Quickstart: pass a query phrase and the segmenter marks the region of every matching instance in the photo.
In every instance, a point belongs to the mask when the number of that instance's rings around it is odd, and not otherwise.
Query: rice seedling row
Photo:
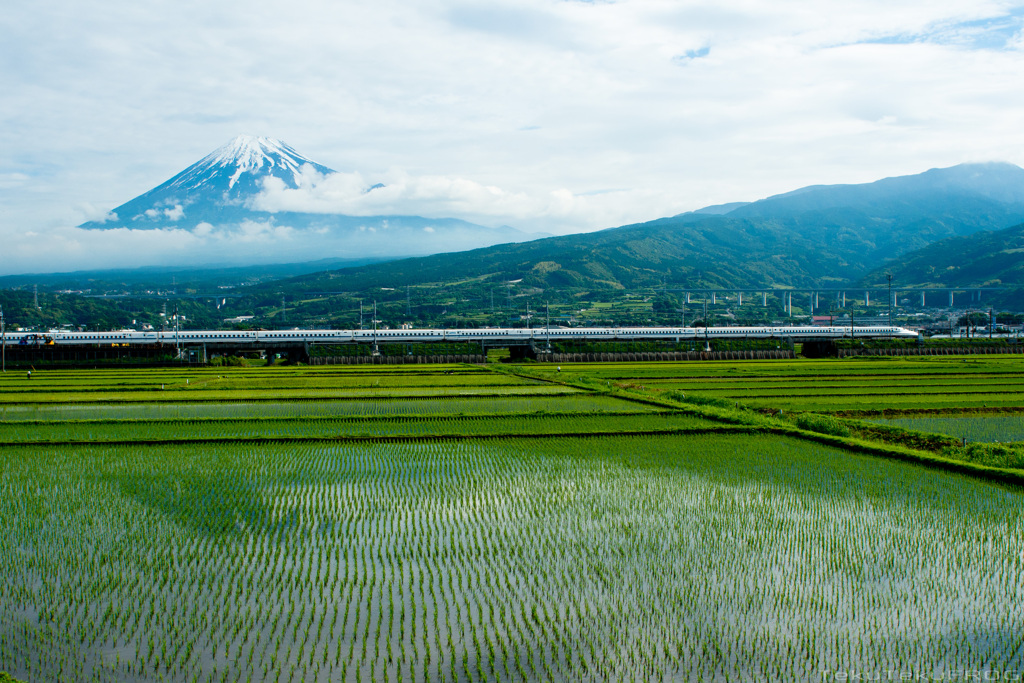
[[[770,399],[775,398],[790,399],[828,397],[886,396],[896,389],[901,396],[946,396],[955,395],[969,397],[976,394],[1005,395],[1018,396],[1024,395],[1024,386],[1017,388],[984,386],[966,386],[962,384],[956,387],[956,391],[951,391],[949,387],[909,387],[898,384],[893,386],[885,387],[828,389],[820,387],[810,387],[780,391],[774,388],[769,390],[730,388],[726,389],[695,389],[702,395],[727,398],[757,398]],[[689,389],[689,387],[673,387],[679,389]]]
[[[1024,667],[1024,499],[1018,491],[894,462],[859,457],[807,443],[769,437],[719,435],[379,444],[146,448],[87,446],[0,451],[0,668],[30,680],[360,681],[365,680],[817,680],[822,669],[898,669],[911,663],[918,671]]]
[[[152,379],[145,382],[110,382],[100,378],[87,383],[35,378],[15,383],[8,383],[0,387],[5,394],[20,394],[47,391],[64,391],[70,393],[108,392],[115,389],[121,392],[139,392],[171,389],[191,392],[235,390],[343,389],[376,388],[435,388],[510,386],[535,385],[539,382],[512,376],[494,373],[489,375],[474,374],[470,375],[394,377],[321,377],[317,376],[289,378],[266,377],[260,378],[237,378],[230,374],[212,378],[194,377]]]
[[[548,395],[460,397],[438,397],[425,396],[402,399],[386,397],[380,399],[318,400],[281,402],[267,401],[208,402],[137,404],[55,405],[0,405],[0,421],[23,420],[110,420],[250,418],[254,417],[279,418],[299,417],[313,419],[346,416],[394,416],[405,415],[527,413],[540,411],[559,412],[650,412],[657,408],[606,396],[575,393],[563,395]]]
[[[771,380],[781,378],[833,379],[841,380],[853,377],[869,378],[874,377],[918,375],[1021,376],[1020,359],[1014,356],[986,356],[982,357],[911,357],[844,360],[832,359],[777,361],[613,363],[575,363],[562,365],[562,373],[581,374],[601,379],[618,380],[655,380],[659,378],[697,380],[730,379]],[[554,374],[555,368],[539,365],[530,370]]]
[[[826,412],[860,411],[875,412],[886,409],[909,410],[956,410],[973,407],[982,408],[1019,408],[1024,406],[1024,395],[1011,393],[1005,394],[913,394],[905,396],[901,395],[897,387],[890,394],[843,396],[834,398],[829,396],[807,397],[744,398],[743,403],[748,406],[758,408]]]
[[[725,380],[684,381],[677,379],[661,379],[645,382],[646,386],[657,389],[685,387],[695,390],[747,390],[763,392],[773,392],[786,390],[829,389],[851,390],[858,389],[885,389],[897,385],[903,388],[962,388],[965,383],[987,387],[1024,389],[1024,374],[1019,378],[1008,379],[1004,377],[992,378],[980,378],[969,376],[932,379],[916,376],[912,379],[896,376],[890,376],[876,381],[866,382],[860,377],[843,382],[816,380],[793,382],[791,378],[777,378],[771,381]]]
[[[494,396],[529,395],[562,395],[576,393],[575,389],[545,384],[523,385],[428,387],[368,387],[345,389],[254,390],[250,389],[190,391],[177,387],[141,392],[103,392],[85,393],[63,392],[0,392],[0,404],[93,403],[171,402],[194,401],[201,402],[246,401],[256,401],[364,399],[374,397],[385,399],[399,399],[423,397]]]
[[[51,442],[70,443],[131,442],[142,443],[165,442],[290,439],[295,440],[394,437],[421,437],[487,435],[576,435],[598,433],[644,433],[718,428],[720,424],[689,415],[665,412],[645,415],[637,413],[592,415],[584,414],[515,414],[496,416],[452,416],[361,418],[231,420],[227,419],[176,421],[112,421],[27,423],[23,422],[0,423],[0,444]]]
[[[868,418],[868,421],[919,431],[942,434],[974,442],[1017,442],[1024,441],[1024,416],[1016,415],[973,415],[958,417],[954,416],[932,417],[921,416],[897,418]]]

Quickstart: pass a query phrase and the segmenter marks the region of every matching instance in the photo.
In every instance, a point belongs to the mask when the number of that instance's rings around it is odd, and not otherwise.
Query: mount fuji
[[[270,183],[279,189],[295,190],[309,177],[320,178],[331,176],[335,171],[304,156],[285,143],[268,137],[239,136],[157,187],[115,208],[105,220],[86,222],[78,227],[91,230],[179,230],[208,239],[212,234],[229,253],[219,254],[223,261],[296,259],[334,257],[352,258],[413,256],[483,247],[502,243],[526,241],[543,236],[525,233],[507,226],[491,228],[455,218],[429,218],[405,215],[368,216],[264,210],[260,205],[260,197]],[[251,244],[261,236],[274,236],[272,254],[256,255]],[[380,184],[364,188],[365,194],[382,188]]]

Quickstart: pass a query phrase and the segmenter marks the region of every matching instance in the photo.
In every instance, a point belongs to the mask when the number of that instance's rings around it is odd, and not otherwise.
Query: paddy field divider
[[[1024,486],[1024,470],[991,466],[942,456],[933,452],[911,448],[895,443],[880,442],[849,436],[827,434],[802,428],[787,419],[764,414],[740,406],[739,401],[732,407],[715,404],[727,401],[710,399],[702,404],[689,403],[634,388],[626,388],[586,378],[566,379],[554,378],[547,374],[531,373],[520,365],[500,369],[525,378],[538,380],[603,394],[629,401],[680,411],[699,417],[735,425],[744,425],[754,433],[769,434],[791,437],[835,447],[852,452],[898,460],[1014,486]]]

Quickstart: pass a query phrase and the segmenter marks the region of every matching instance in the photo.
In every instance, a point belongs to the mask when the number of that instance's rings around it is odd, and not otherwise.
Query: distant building
[[[227,324],[238,324],[247,322],[251,320],[256,316],[239,316],[232,318],[224,319],[223,322]]]

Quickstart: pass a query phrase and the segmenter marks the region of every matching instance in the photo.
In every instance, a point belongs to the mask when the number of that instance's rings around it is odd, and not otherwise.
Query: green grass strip
[[[946,457],[925,451],[913,449],[897,444],[871,441],[851,436],[839,436],[820,433],[800,428],[787,420],[760,414],[744,408],[710,404],[702,405],[688,404],[643,392],[637,389],[609,388],[605,383],[587,378],[557,379],[547,376],[538,376],[521,368],[509,369],[535,379],[543,379],[555,384],[564,384],[592,391],[601,392],[623,399],[680,410],[708,419],[738,425],[745,425],[756,432],[784,435],[840,448],[858,453],[895,459],[1002,483],[1024,486],[1024,470],[990,466]]]
[[[334,437],[321,435],[299,436],[247,437],[212,437],[161,439],[134,438],[130,439],[106,440],[91,439],[87,441],[65,440],[12,442],[0,443],[0,451],[10,448],[49,446],[87,446],[96,444],[105,445],[140,446],[193,444],[254,444],[321,443],[412,443],[445,441],[529,439],[593,438],[604,437],[627,436],[645,437],[736,433],[745,434],[766,433],[763,428],[744,425],[721,425],[710,427],[692,427],[652,431],[642,430],[569,432],[502,433],[498,434],[472,434],[446,433],[411,435],[343,435]]]

